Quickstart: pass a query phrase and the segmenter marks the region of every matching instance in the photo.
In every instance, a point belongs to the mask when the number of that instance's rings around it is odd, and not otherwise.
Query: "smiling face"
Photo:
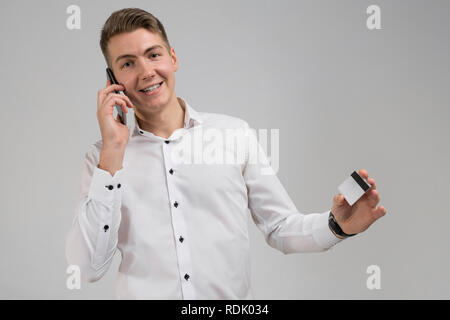
[[[149,31],[143,28],[139,28],[132,32],[118,34],[110,38],[108,45],[108,49],[110,65],[118,82],[125,86],[125,93],[130,99],[136,108],[136,112],[148,117],[152,114],[160,112],[164,107],[168,106],[171,102],[176,101],[175,86],[175,73],[178,68],[177,58],[173,47],[170,48],[170,54],[160,35]],[[143,89],[147,89],[145,93]]]

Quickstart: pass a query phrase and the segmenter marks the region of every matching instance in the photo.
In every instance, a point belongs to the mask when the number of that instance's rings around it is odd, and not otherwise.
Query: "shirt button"
[[[179,207],[178,206],[178,202],[176,200],[174,203],[175,208]]]
[[[104,231],[106,232],[109,228],[109,226],[107,225],[104,226]]]
[[[174,172],[172,168],[171,170],[170,168],[169,173],[173,175],[173,171]]]
[[[120,182],[117,186],[117,188],[120,188],[121,186]]]
[[[114,186],[113,188],[113,185],[108,185],[110,186],[104,186],[110,190],[113,190]]]
[[[166,140],[165,143],[168,144],[171,142],[168,140]]]
[[[187,274],[186,273],[184,277],[187,282],[190,276]]]
[[[181,236],[180,235],[179,241],[182,243],[184,240],[185,239]]]
[[[138,131],[142,134],[143,134],[143,131]]]

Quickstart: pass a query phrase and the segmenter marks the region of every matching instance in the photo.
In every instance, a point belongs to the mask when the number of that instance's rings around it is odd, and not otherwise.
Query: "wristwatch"
[[[348,234],[344,233],[340,226],[338,224],[332,212],[330,211],[329,217],[328,220],[329,227],[333,233],[339,237],[344,238],[350,237],[355,235],[357,234]]]

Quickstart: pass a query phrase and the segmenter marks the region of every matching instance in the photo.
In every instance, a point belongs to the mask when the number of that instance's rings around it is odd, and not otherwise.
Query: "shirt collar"
[[[181,98],[177,97],[177,99],[181,106],[185,112],[184,123],[184,128],[187,129],[196,125],[203,123],[203,120],[200,114],[189,105],[186,101]],[[136,118],[136,115],[134,113],[134,121],[135,123],[133,133],[132,135],[140,135],[143,130],[139,127],[138,122]]]
[[[204,121],[203,120],[198,112],[192,108],[189,104],[182,99],[181,98],[177,98],[180,103],[181,106],[185,111],[184,128],[188,128],[196,124],[200,124]]]

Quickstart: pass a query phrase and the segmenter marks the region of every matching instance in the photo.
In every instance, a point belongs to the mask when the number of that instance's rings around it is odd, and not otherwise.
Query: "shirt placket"
[[[192,282],[192,266],[190,250],[190,240],[187,232],[184,213],[187,211],[186,204],[180,201],[180,197],[181,191],[177,185],[177,171],[171,159],[171,154],[175,140],[165,140],[163,143],[163,152],[165,168],[165,172],[169,195],[169,199],[171,206],[172,223],[174,235],[176,242],[176,249],[178,262],[178,266],[183,296],[184,299],[196,299],[195,289]]]

